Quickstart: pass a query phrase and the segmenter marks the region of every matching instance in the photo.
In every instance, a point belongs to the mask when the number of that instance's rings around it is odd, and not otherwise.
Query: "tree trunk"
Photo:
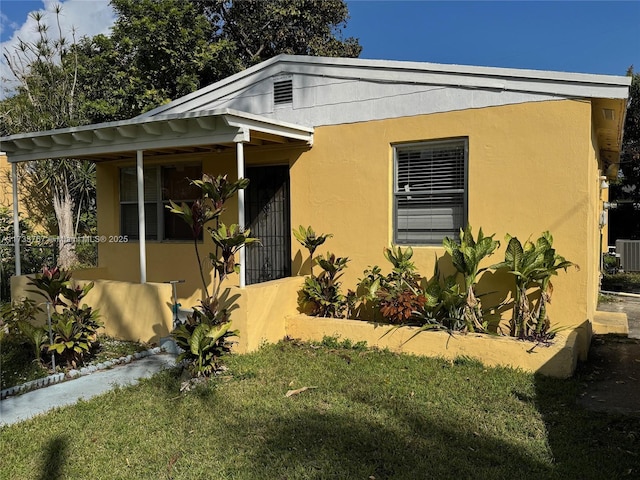
[[[59,237],[58,250],[58,266],[64,269],[69,269],[78,263],[78,261],[75,249],[74,226],[73,210],[74,206],[74,201],[66,185],[61,189],[63,190],[54,193],[53,198],[53,205],[58,225],[58,233]]]

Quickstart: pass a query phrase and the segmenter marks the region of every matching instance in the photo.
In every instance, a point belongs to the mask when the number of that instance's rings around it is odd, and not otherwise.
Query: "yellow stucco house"
[[[264,245],[243,252],[241,277],[231,278],[241,306],[233,318],[242,333],[239,350],[250,350],[287,334],[283,317],[296,310],[296,292],[307,269],[306,256],[292,236],[291,228],[301,224],[335,236],[322,247],[352,259],[343,280],[352,289],[364,269],[373,264],[384,266],[383,247],[411,244],[420,273],[430,276],[444,236],[455,234],[467,222],[502,240],[507,232],[523,240],[549,229],[558,252],[582,268],[557,277],[550,315],[555,323],[578,330],[580,349],[585,355],[596,310],[603,223],[602,177],[618,163],[630,79],[626,77],[408,62],[281,55],[130,120],[12,136],[0,139],[11,163],[59,157],[86,158],[97,163],[99,269],[76,273],[77,278],[100,279],[95,293],[108,329],[123,336],[151,340],[167,335],[171,326],[171,287],[163,281],[184,280],[177,290],[182,305],[192,306],[202,293],[191,243],[181,223],[164,208],[169,200],[193,200],[186,178],[198,178],[202,172],[251,178],[250,188],[226,211],[227,221],[247,224]],[[485,291],[510,287],[509,277],[486,273],[478,287]],[[489,262],[498,262],[504,254],[505,243]],[[203,239],[203,250],[213,250],[210,239]]]

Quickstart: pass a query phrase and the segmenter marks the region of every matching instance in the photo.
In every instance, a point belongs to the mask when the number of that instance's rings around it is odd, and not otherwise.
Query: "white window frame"
[[[467,222],[468,184],[468,137],[459,137],[458,138],[431,140],[393,145],[393,242],[398,245],[435,246],[441,245],[444,237],[459,238],[459,228],[464,228]],[[409,152],[425,152],[425,155],[447,148],[463,148],[463,159],[457,158],[456,162],[462,161],[462,171],[452,166],[452,173],[456,176],[451,179],[451,187],[443,188],[442,183],[427,185],[417,181],[418,185],[411,185],[407,179],[399,179],[399,175],[408,175],[400,172],[401,154]],[[451,224],[451,228],[445,229],[432,227],[437,224],[438,216],[442,222],[443,215],[437,212],[435,208],[425,207],[419,215],[423,218],[414,217],[413,222],[425,223],[423,230],[412,234],[411,230],[416,231],[415,227],[408,227],[412,217],[404,213],[401,217],[399,203],[410,204],[413,196],[416,203],[420,201],[443,205],[443,209],[452,208],[450,222],[445,217],[445,223]],[[418,174],[419,180],[424,180],[426,176]],[[451,201],[447,206],[447,196],[453,197]],[[405,185],[400,185],[399,181],[404,181]],[[403,171],[410,167],[404,166]],[[433,171],[433,162],[430,167]],[[445,169],[444,175],[448,174]]]
[[[159,165],[144,167],[145,172],[155,172],[154,179],[155,201],[145,201],[145,207],[153,205],[156,208],[149,208],[149,211],[145,210],[146,215],[155,215],[157,228],[155,232],[146,231],[147,237],[154,234],[157,235],[155,239],[151,239],[147,238],[147,241],[189,242],[194,241],[191,239],[174,239],[165,238],[165,231],[164,218],[166,206],[169,205],[169,201],[164,199],[162,194],[163,180],[163,168],[170,168],[176,166],[172,164],[170,165]],[[123,220],[122,205],[137,205],[137,200],[126,201],[122,199],[122,190],[119,195],[120,234],[128,236],[130,240],[138,241],[140,236],[125,232]],[[119,179],[121,178],[123,170],[135,170],[135,167],[122,167],[119,171]],[[184,164],[191,167],[198,166],[202,172],[202,165],[199,163]],[[186,201],[187,202],[194,201],[197,199],[177,199],[178,203]],[[122,188],[122,182],[119,180],[119,190]]]

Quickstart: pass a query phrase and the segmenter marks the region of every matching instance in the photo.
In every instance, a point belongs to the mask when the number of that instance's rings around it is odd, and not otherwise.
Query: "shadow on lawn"
[[[590,411],[577,405],[577,400],[584,387],[585,377],[592,366],[587,362],[580,366],[574,378],[569,380],[560,380],[540,376],[536,378],[536,398],[529,400],[534,402],[546,425],[548,442],[555,460],[555,466],[560,478],[609,479],[640,478],[640,418],[629,416]]]
[[[398,431],[386,428],[374,422],[362,422],[351,416],[320,412],[303,414],[293,418],[288,417],[272,423],[265,435],[264,448],[255,452],[254,467],[265,478],[344,479],[475,479],[552,478],[552,469],[542,461],[527,456],[525,451],[497,439],[475,434],[454,421],[447,425],[436,425],[416,412],[398,411],[398,415],[405,416],[406,424]]]
[[[68,441],[65,436],[56,436],[48,441],[43,454],[42,471],[39,477],[39,480],[56,480],[62,478],[62,468],[67,454]]]

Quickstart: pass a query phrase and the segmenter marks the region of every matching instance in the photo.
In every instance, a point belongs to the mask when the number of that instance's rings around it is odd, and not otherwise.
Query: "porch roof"
[[[53,158],[69,158],[84,159],[96,162],[135,158],[135,152],[143,150],[146,158],[177,154],[216,151],[241,143],[249,145],[281,145],[285,144],[312,145],[314,129],[230,109],[221,109],[160,115],[149,117],[138,117],[127,120],[38,132],[18,134],[0,138],[0,150],[6,152],[9,163],[14,163]]]

